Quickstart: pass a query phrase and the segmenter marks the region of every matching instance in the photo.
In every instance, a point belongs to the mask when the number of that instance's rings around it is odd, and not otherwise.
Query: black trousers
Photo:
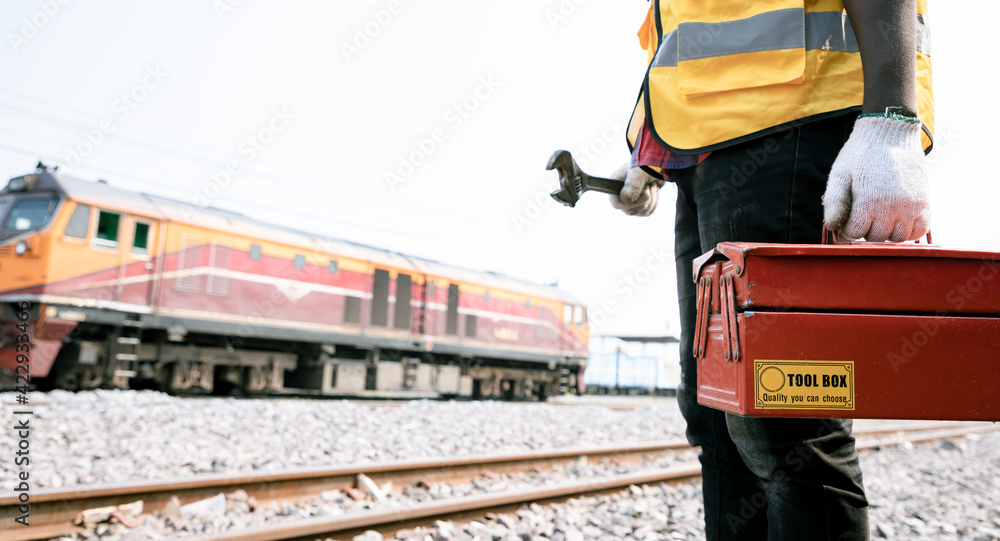
[[[702,164],[673,172],[670,179],[677,184],[675,247],[682,330],[680,349],[682,377],[677,399],[687,423],[687,437],[691,444],[700,446],[707,536],[708,540],[759,539],[798,541],[836,539],[869,540],[867,505],[850,420],[762,419],[728,414],[696,404],[696,363],[692,353],[695,318],[695,293],[691,260],[723,241],[819,243],[823,217],[821,197],[833,162],[850,133],[855,115],[846,115],[801,125],[783,132],[714,152]]]

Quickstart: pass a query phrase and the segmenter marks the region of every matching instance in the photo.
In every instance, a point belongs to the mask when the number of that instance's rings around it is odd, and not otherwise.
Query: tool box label
[[[756,360],[754,373],[755,401],[756,409],[806,409],[829,410],[854,410],[854,380],[853,361],[824,361]]]

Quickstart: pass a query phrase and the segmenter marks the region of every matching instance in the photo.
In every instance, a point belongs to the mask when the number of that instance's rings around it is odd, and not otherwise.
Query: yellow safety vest
[[[863,71],[858,45],[841,0],[654,0],[638,37],[649,55],[649,67],[627,132],[630,149],[635,143],[643,120],[659,143],[671,151],[687,154],[702,153],[776,132],[797,124],[860,109],[863,101]],[[929,150],[932,144],[933,122],[929,28],[926,23],[926,0],[917,0],[917,110],[922,123],[924,149]]]

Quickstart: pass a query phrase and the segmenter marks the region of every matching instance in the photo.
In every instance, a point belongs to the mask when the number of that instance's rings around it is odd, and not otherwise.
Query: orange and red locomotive
[[[0,193],[0,365],[11,371],[16,367],[17,306],[30,305],[31,375],[38,383],[69,389],[154,385],[173,392],[222,391],[236,387],[248,392],[292,392],[358,396],[462,396],[518,399],[581,391],[589,338],[585,307],[563,291],[486,272],[473,271],[363,245],[264,224],[237,213],[208,208],[68,177],[40,166],[36,172],[12,179]]]

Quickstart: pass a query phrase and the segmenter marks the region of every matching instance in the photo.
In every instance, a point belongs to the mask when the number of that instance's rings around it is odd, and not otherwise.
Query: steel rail
[[[880,434],[894,435],[903,434],[915,434],[937,430],[970,428],[976,426],[987,426],[992,424],[978,421],[904,421],[890,423],[855,426],[852,431],[855,437],[870,438]]]
[[[402,509],[392,509],[353,513],[334,518],[309,519],[286,524],[277,524],[213,534],[210,539],[225,541],[302,541],[333,537],[348,538],[370,529],[386,533],[429,524],[436,520],[455,520],[480,518],[488,512],[501,512],[514,509],[524,504],[559,502],[584,495],[621,490],[630,486],[658,483],[676,483],[700,477],[700,466],[692,468],[676,468],[618,476],[613,478],[562,484],[557,487],[532,488],[506,492],[498,495],[487,495],[416,505]],[[1000,429],[1000,425],[990,424],[970,427],[939,430],[913,430],[913,437],[908,438],[903,435],[858,442],[858,449],[873,449],[907,442],[926,441]],[[892,431],[880,429],[869,431],[879,433]]]
[[[676,440],[602,447],[553,449],[542,451],[428,460],[413,460],[353,465],[329,468],[306,468],[274,473],[204,475],[176,480],[123,482],[90,488],[46,489],[32,491],[30,495],[31,526],[25,528],[13,521],[18,515],[18,494],[14,492],[0,492],[0,537],[8,541],[43,539],[78,530],[71,523],[79,513],[88,509],[119,505],[142,500],[144,513],[164,508],[175,495],[183,504],[240,489],[261,501],[297,499],[318,495],[325,491],[355,488],[359,474],[364,474],[380,485],[390,481],[398,485],[412,484],[422,480],[433,483],[468,481],[488,471],[496,474],[567,463],[584,456],[590,459],[615,458],[622,461],[634,461],[646,455],[691,449],[686,441]]]
[[[589,448],[575,448],[452,459],[418,460],[365,464],[333,468],[313,468],[274,473],[207,475],[171,481],[117,483],[92,488],[48,489],[31,492],[31,527],[23,527],[12,521],[18,514],[18,494],[13,492],[0,493],[0,537],[14,541],[50,538],[81,529],[72,525],[73,519],[83,510],[124,504],[142,499],[145,513],[161,509],[175,496],[184,504],[241,488],[259,500],[289,500],[315,496],[327,490],[355,488],[358,474],[365,474],[380,485],[390,481],[400,486],[422,481],[434,483],[463,482],[487,472],[502,473],[567,463],[583,456],[596,459],[612,457],[624,461],[636,460],[644,455],[691,449],[684,440],[630,445]],[[996,429],[999,425],[948,422],[917,424],[903,423],[866,427],[854,432],[869,441],[859,441],[858,448],[865,449],[927,439],[937,439]],[[887,438],[869,439],[873,434],[886,434]]]
[[[924,430],[909,432],[900,432],[888,437],[867,439],[858,441],[855,447],[859,450],[868,450],[907,443],[915,443],[964,436],[973,434],[1000,430],[1000,424],[985,422],[963,428]]]
[[[312,519],[214,534],[209,539],[231,541],[254,541],[308,539],[348,535],[368,529],[379,529],[388,526],[394,529],[424,524],[437,519],[482,515],[487,512],[524,504],[557,501],[588,494],[619,490],[628,486],[667,482],[678,482],[700,477],[702,469],[698,466],[666,469],[623,475],[605,479],[561,484],[556,486],[531,488],[416,505],[401,509],[392,509],[353,513],[334,518]]]

